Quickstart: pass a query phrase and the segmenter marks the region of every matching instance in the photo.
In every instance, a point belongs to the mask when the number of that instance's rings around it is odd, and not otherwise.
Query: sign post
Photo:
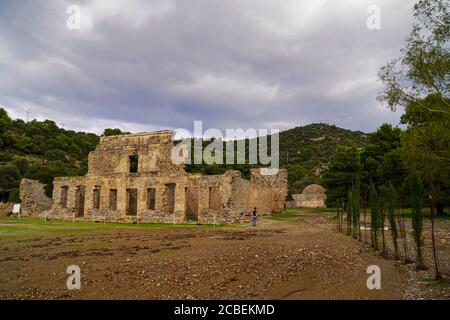
[[[21,217],[20,218],[21,205],[19,204],[14,204],[13,207],[13,214],[14,214],[18,215],[19,221]]]

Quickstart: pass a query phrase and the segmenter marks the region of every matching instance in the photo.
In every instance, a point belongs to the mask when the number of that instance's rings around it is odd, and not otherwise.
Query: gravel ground
[[[248,226],[235,228],[114,228],[74,234],[39,235],[31,237],[8,237],[0,240],[0,298],[5,299],[413,299],[450,298],[447,282],[434,282],[429,279],[431,270],[417,272],[412,265],[405,265],[400,261],[385,258],[371,251],[370,246],[338,232],[330,214],[310,214],[302,213],[296,218],[284,221],[263,220],[255,229]],[[378,265],[381,269],[382,285],[381,290],[368,290],[366,284],[367,277],[366,270],[369,265]],[[69,265],[78,265],[81,269],[81,290],[66,290],[67,277],[66,270]],[[448,247],[444,247],[443,266],[448,267]],[[448,239],[448,229],[440,232],[439,241]],[[0,229],[8,228],[8,224],[0,223]]]

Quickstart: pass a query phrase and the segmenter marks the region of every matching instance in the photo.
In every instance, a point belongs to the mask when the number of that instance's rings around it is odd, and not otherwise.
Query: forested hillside
[[[21,178],[27,178],[36,179],[48,184],[47,190],[48,194],[51,189],[51,182],[55,176],[63,176],[82,175],[86,173],[87,165],[87,154],[94,149],[99,140],[98,135],[62,129],[57,126],[55,122],[49,120],[41,121],[34,120],[27,123],[20,119],[14,120],[10,118],[4,109],[0,109],[0,190],[11,190],[10,201],[18,201],[18,188]]]
[[[18,188],[21,178],[27,178],[39,180],[47,185],[47,193],[50,194],[52,186],[51,182],[55,176],[63,176],[84,175],[87,170],[87,155],[94,149],[100,137],[95,134],[66,130],[57,126],[55,122],[50,120],[40,121],[33,120],[27,123],[19,119],[14,120],[10,118],[4,109],[0,109],[0,190],[10,190],[10,201],[18,201]],[[300,192],[307,184],[319,182],[322,173],[327,167],[331,158],[339,146],[348,146],[363,147],[366,142],[366,135],[361,132],[355,132],[324,124],[312,124],[307,126],[294,128],[280,133],[280,167],[288,169],[290,192]],[[189,172],[200,172],[206,174],[220,174],[229,169],[240,170],[244,177],[249,177],[250,168],[257,166],[243,165],[204,165],[188,165],[185,169]],[[122,134],[119,129],[105,129],[104,135]],[[210,142],[204,141],[204,147]]]
[[[304,187],[312,183],[320,183],[322,174],[327,169],[332,157],[340,146],[353,147],[359,148],[364,147],[367,142],[367,135],[359,131],[352,131],[340,128],[333,125],[323,124],[313,124],[301,127],[297,127],[280,133],[280,167],[288,169],[289,177],[289,188],[291,193],[298,193],[302,191]]]

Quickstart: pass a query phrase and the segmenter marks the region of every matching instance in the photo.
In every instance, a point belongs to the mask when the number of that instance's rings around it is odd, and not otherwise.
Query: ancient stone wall
[[[52,208],[53,203],[52,199],[48,198],[45,194],[44,185],[38,181],[34,180],[26,179],[22,179],[20,186],[21,212],[22,215],[33,216],[37,216],[41,213]]]
[[[174,131],[161,131],[148,134],[138,134],[108,137],[102,137],[96,149],[89,154],[88,170],[89,175],[100,176],[115,174],[128,174],[130,165],[130,156],[138,156],[138,173],[152,173],[162,171],[166,173],[181,173],[183,169],[182,165],[176,165],[171,160],[171,154],[173,146],[172,137]]]
[[[287,196],[287,174],[286,170],[278,170],[278,173],[271,175],[263,175],[260,169],[255,169],[251,171],[251,180],[242,179],[240,171],[227,171],[224,175],[214,176],[206,176],[202,177],[202,183],[205,196],[202,201],[203,205],[202,220],[210,222],[214,220],[218,223],[247,223],[250,219],[250,214],[255,206],[260,214],[263,215],[282,212],[284,208],[284,202]],[[205,198],[210,193],[205,188],[212,188],[209,190],[216,191],[221,197],[221,206],[217,208],[213,206],[208,206],[211,197]]]
[[[243,179],[239,171],[228,171],[222,175],[210,176],[186,173],[182,165],[173,164],[171,157],[173,146],[171,130],[153,133],[102,138],[96,149],[89,155],[89,171],[85,177],[60,177],[54,179],[53,199],[54,203],[51,212],[47,213],[47,218],[95,221],[183,223],[189,222],[226,224],[233,223],[249,223],[251,210],[256,206],[260,214],[282,212],[287,194],[287,171],[280,170],[271,175],[265,175],[262,169],[251,170],[251,180]],[[129,157],[137,157],[137,172],[133,172]]]

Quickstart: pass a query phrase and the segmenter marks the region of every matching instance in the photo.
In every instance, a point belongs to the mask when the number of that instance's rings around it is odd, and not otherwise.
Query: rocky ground
[[[411,299],[450,298],[449,287],[446,281],[437,283],[431,280],[432,270],[417,272],[414,267],[373,253],[369,246],[338,232],[330,214],[302,212],[284,221],[263,220],[257,227],[183,228],[154,228],[150,227],[134,228],[100,228],[82,232],[40,233],[40,226],[33,227],[32,235],[22,232],[7,232],[12,225],[7,219],[0,220],[0,298],[5,299]],[[366,284],[367,277],[366,270],[369,265],[377,265],[381,268],[382,284],[381,290],[368,290]],[[67,276],[66,270],[69,265],[78,265],[81,269],[81,290],[68,291],[66,285]],[[448,272],[448,229],[442,229],[439,239],[445,260],[444,271]]]

